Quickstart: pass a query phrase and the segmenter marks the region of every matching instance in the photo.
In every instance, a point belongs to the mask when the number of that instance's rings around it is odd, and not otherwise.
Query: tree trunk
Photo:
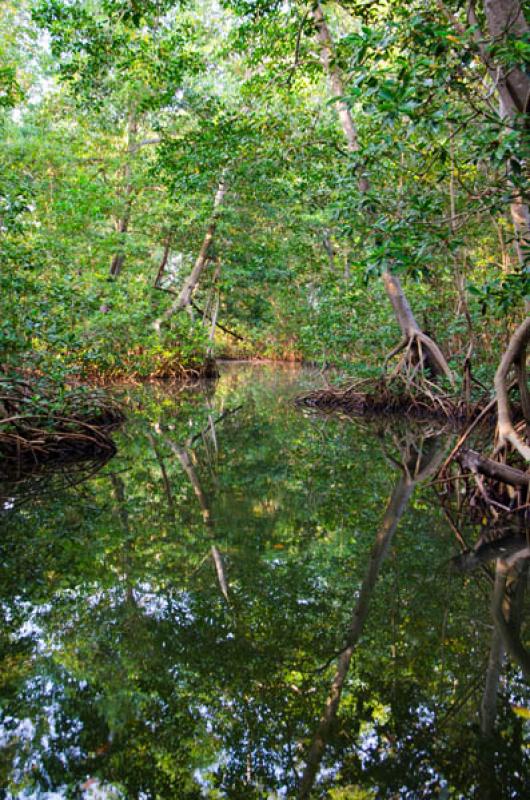
[[[510,204],[510,212],[514,228],[515,236],[515,244],[518,261],[520,266],[523,267],[530,253],[530,210],[527,204],[523,200],[521,194],[518,192]]]
[[[494,64],[482,49],[481,53],[496,86],[500,102],[500,116],[513,120],[519,114],[528,114],[530,107],[530,75],[518,66],[513,67],[507,72]],[[525,18],[522,6],[517,0],[484,0],[484,10],[490,35],[498,44],[509,37],[525,39],[529,36],[530,28]],[[530,209],[517,188],[512,184],[513,198],[510,204],[510,212],[514,228],[516,252],[520,266],[524,266],[530,252]],[[527,312],[530,306],[526,300]],[[508,163],[508,173],[512,166]]]
[[[510,442],[526,460],[530,462],[530,447],[519,437],[512,424],[508,391],[507,375],[513,365],[516,369],[524,415],[528,421],[530,413],[530,403],[526,375],[526,350],[530,335],[530,317],[526,318],[514,334],[501,360],[495,376],[495,385],[498,414],[498,451]],[[527,115],[530,108],[530,74],[516,65],[507,72],[502,66],[494,63],[486,46],[475,11],[474,1],[468,5],[468,19],[473,28],[473,34],[478,52],[497,91],[500,104],[499,116],[514,120],[518,114]],[[493,41],[500,43],[509,37],[527,39],[530,29],[519,0],[484,0],[483,6],[489,35]],[[512,182],[513,190],[510,211],[516,236],[516,246],[518,258],[521,267],[525,266],[525,249],[530,250],[530,209]],[[464,36],[467,32],[441,0],[436,1],[446,17],[451,20],[456,30]],[[526,312],[530,315],[530,297],[525,299]]]
[[[495,800],[502,794],[496,769],[495,744],[495,721],[497,716],[499,685],[505,657],[505,650],[502,638],[498,630],[494,628],[492,636],[484,687],[479,710],[479,722],[481,737],[479,741],[477,785],[478,795],[482,800]]]
[[[510,466],[482,456],[477,452],[473,450],[462,450],[456,457],[463,469],[474,473],[478,473],[485,476],[514,487],[530,487],[530,474],[527,473]]]
[[[416,320],[406,297],[401,286],[399,279],[387,271],[383,275],[384,286],[388,297],[392,305],[396,319],[398,323],[403,337],[408,339],[414,336],[421,331],[420,327]]]
[[[125,485],[121,476],[111,473],[110,477],[117,506],[117,511],[124,534],[123,547],[122,545],[120,557],[127,601],[136,607],[136,603],[134,597],[133,584],[131,581],[131,555],[134,551],[135,546],[134,541],[134,537],[131,532],[127,502],[125,491]]]
[[[156,330],[160,333],[161,324],[170,318],[176,313],[191,305],[192,301],[192,296],[198,284],[203,271],[208,261],[212,242],[213,242],[221,208],[223,204],[228,187],[225,178],[221,177],[215,196],[212,216],[205,235],[198,255],[193,268],[182,289],[178,298],[164,313],[154,324]]]
[[[158,272],[154,284],[155,288],[162,288],[161,284],[164,273],[169,260],[170,249],[171,249],[172,234],[168,233],[167,237],[165,240],[163,253]]]
[[[517,66],[510,68],[508,72],[500,65],[495,63],[488,50],[485,35],[481,30],[475,7],[475,0],[470,0],[467,7],[467,19],[472,28],[472,36],[479,55],[497,92],[500,103],[500,117],[508,117],[512,120],[519,114],[527,114],[530,108],[530,76],[527,71]],[[508,37],[523,38],[527,37],[530,29],[519,0],[484,0],[483,8],[490,37],[500,43]],[[510,207],[510,211],[516,235],[516,248],[520,265],[524,263],[524,248],[530,248],[530,209],[516,189]],[[436,4],[458,33],[466,38],[470,33],[445,4],[444,0],[436,0]],[[526,311],[530,313],[530,298],[525,298]]]
[[[525,539],[518,533],[512,535],[504,536],[493,541],[484,541],[481,536],[473,548],[451,559],[452,564],[459,572],[472,572],[482,565],[501,559],[508,561],[518,559],[523,555],[523,551],[527,552],[528,546]]]
[[[311,13],[315,24],[317,38],[320,48],[320,58],[325,73],[328,77],[332,96],[337,99],[336,107],[339,118],[347,143],[348,152],[355,152],[359,151],[359,145],[356,128],[349,108],[343,99],[345,93],[341,69],[336,60],[334,44],[321,7],[319,2],[313,8]],[[363,177],[358,185],[362,193],[368,190],[368,180]]]
[[[131,181],[132,170],[131,165],[131,160],[133,155],[137,148],[136,139],[138,128],[138,122],[135,110],[133,110],[129,113],[127,132],[128,139],[127,144],[127,160],[124,168],[125,184],[125,202],[122,216],[116,222],[116,229],[120,236],[120,244],[117,253],[113,256],[110,269],[110,275],[115,278],[120,274],[125,260],[124,244],[129,227],[134,197],[134,188]]]
[[[427,453],[426,463],[422,464],[424,457],[421,452],[403,464],[403,473],[396,484],[389,501],[372,549],[368,566],[351,619],[346,636],[346,645],[339,655],[336,670],[322,716],[316,730],[306,758],[306,766],[301,779],[298,791],[298,800],[308,800],[315,781],[331,730],[336,718],[344,685],[355,649],[363,632],[371,600],[377,580],[397,527],[417,483],[424,479],[438,468],[443,453],[437,446],[438,442],[434,439],[435,451]]]
[[[324,249],[328,258],[329,267],[332,272],[335,270],[335,251],[330,235],[329,231],[325,230],[322,236],[322,241]]]
[[[336,60],[334,44],[322,10],[321,4],[317,3],[311,12],[314,20],[320,51],[321,62],[329,81],[331,93],[337,100],[337,111],[349,152],[353,153],[359,150],[357,131],[349,108],[342,98],[345,94],[342,72]],[[453,383],[453,375],[442,353],[436,344],[422,332],[413,315],[398,279],[387,270],[383,274],[386,290],[393,307],[403,335],[407,340],[396,348],[386,359],[399,352],[410,342],[421,339],[428,354],[433,374],[444,373]],[[359,190],[363,195],[369,188],[369,180],[365,172],[361,172],[358,184]],[[410,332],[405,334],[404,328]]]
[[[491,737],[493,733],[495,721],[497,714],[497,701],[499,684],[505,653],[503,642],[499,631],[495,627],[492,636],[484,689],[479,712],[481,734],[486,737]]]
[[[173,518],[175,514],[175,506],[168,474],[163,458],[157,446],[155,438],[152,433],[148,433],[148,437],[160,468],[169,512]]]
[[[386,270],[383,274],[383,280],[386,292],[394,310],[394,313],[402,334],[402,341],[386,356],[385,365],[390,358],[405,349],[410,343],[415,347],[417,358],[421,359],[423,355],[421,348],[425,348],[425,359],[431,371],[435,375],[444,374],[454,384],[454,377],[450,368],[438,345],[422,331],[416,320],[397,276]]]
[[[521,670],[526,680],[530,680],[530,654],[521,642],[517,612],[507,592],[507,580],[511,569],[500,559],[497,563],[491,611],[495,625],[500,634],[506,651]],[[522,574],[514,579],[515,586],[509,587],[512,594],[517,590],[521,591],[520,600],[526,587],[527,577],[527,571],[524,570]]]
[[[525,38],[530,31],[528,24],[525,18],[522,6],[519,0],[484,0],[484,10],[489,34],[498,44],[509,38]],[[507,72],[500,70],[496,71],[497,86],[502,86],[503,103],[509,99],[508,111],[511,115],[515,113],[527,113],[530,107],[530,76],[525,70],[518,66],[514,66]]]
[[[228,584],[226,577],[226,573],[224,563],[221,553],[214,543],[211,548],[212,558],[213,559],[220,589],[227,604],[230,605],[230,600]]]
[[[509,185],[512,191],[512,199],[510,203],[510,215],[512,220],[515,237],[514,241],[517,258],[520,268],[524,267],[526,259],[530,250],[530,210],[528,205],[524,200],[519,189],[515,185],[513,181],[509,179]],[[506,106],[501,97],[499,103],[499,113],[502,119],[507,118],[513,120],[516,110],[512,105],[512,108]],[[508,178],[514,172],[510,161],[507,165],[507,170]]]
[[[193,269],[183,287],[176,306],[175,310],[181,310],[190,304],[192,295],[200,279],[200,277],[206,264],[217,225],[220,208],[223,203],[227,189],[226,183],[223,177],[220,182],[214,200],[214,207],[213,214],[201,247]]]
[[[361,587],[358,602],[353,612],[347,635],[347,645],[338,658],[337,666],[325,707],[312,741],[306,760],[306,765],[300,783],[298,794],[299,800],[305,800],[309,797],[315,781],[326,746],[331,728],[336,718],[344,685],[355,648],[362,634],[369,609],[370,602],[380,570],[399,522],[412,493],[415,484],[403,475],[396,484],[387,507],[382,524],[376,536],[367,571]]]
[[[518,377],[522,388],[523,408],[528,410],[529,401],[526,380],[526,350],[530,337],[530,316],[528,316],[515,331],[503,356],[495,375],[494,383],[497,400],[498,422],[498,441],[497,452],[509,443],[528,461],[530,461],[530,448],[519,436],[512,425],[508,388],[508,374],[512,366],[518,366]]]
[[[215,539],[215,530],[210,505],[197,474],[188,448],[174,443],[168,440],[168,444],[178,457],[182,467],[188,478],[192,486],[199,503],[200,508],[205,527],[211,539]],[[214,541],[211,546],[211,554],[215,569],[220,590],[228,606],[231,605],[228,582],[226,576],[226,572],[222,555]]]

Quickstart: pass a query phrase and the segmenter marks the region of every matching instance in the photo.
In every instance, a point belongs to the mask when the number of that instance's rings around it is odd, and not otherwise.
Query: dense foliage
[[[456,523],[432,502],[444,478],[413,494],[424,438],[443,448],[443,437],[396,428],[306,419],[291,406],[278,406],[277,385],[247,375],[243,388],[227,373],[214,395],[167,394],[158,386],[121,390],[131,413],[115,458],[85,484],[83,470],[96,472],[115,447],[88,448],[88,429],[115,424],[93,383],[204,374],[214,355],[266,356],[338,366],[363,378],[379,377],[385,356],[404,334],[410,389],[415,375],[470,411],[472,389],[488,401],[492,375],[509,335],[529,310],[530,195],[528,183],[530,10],[521,0],[381,0],[285,0],[3,0],[0,11],[0,440],[11,437],[1,501],[0,797],[71,797],[236,798],[289,797],[522,797],[528,795],[528,630],[522,609],[528,560],[514,558],[506,596],[493,568],[455,577],[445,568]],[[387,286],[404,287],[423,339],[407,337]],[[523,411],[530,422],[525,363],[529,333],[505,370],[517,365]],[[507,512],[528,510],[519,490]],[[60,457],[43,469],[50,441]],[[23,443],[28,447],[29,476],[20,468]],[[494,593],[501,621],[487,610]]]
[[[322,6],[335,45],[331,67],[341,71],[345,98],[333,98],[323,63],[311,4],[196,0],[135,3],[128,0],[27,0],[3,3],[0,12],[0,106],[1,318],[0,363],[42,370],[61,380],[70,373],[95,376],[171,374],[176,365],[200,364],[205,356],[213,316],[240,339],[217,328],[217,352],[297,357],[351,364],[370,373],[397,338],[397,330],[376,276],[388,268],[401,276],[419,319],[458,361],[471,334],[475,337],[475,369],[486,373],[505,334],[504,318],[518,319],[527,289],[527,232],[514,224],[509,207],[526,204],[528,131],[524,109],[501,115],[492,68],[514,75],[528,59],[529,40],[523,25],[489,38],[485,9],[478,7],[469,21],[460,3],[332,3]],[[170,314],[158,333],[153,325],[175,298],[154,283],[178,294],[199,252],[212,217],[214,195],[221,179],[228,186],[205,267],[192,299],[200,312]],[[347,149],[336,112],[341,101],[348,105],[357,129],[358,149]]]

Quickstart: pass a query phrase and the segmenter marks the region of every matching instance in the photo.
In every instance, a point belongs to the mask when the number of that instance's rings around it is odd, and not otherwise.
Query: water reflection
[[[298,797],[304,800],[311,795],[326,746],[336,720],[342,693],[355,649],[363,632],[373,592],[384,560],[387,554],[398,525],[408,504],[416,485],[435,473],[442,463],[444,453],[440,435],[426,437],[419,434],[415,437],[407,434],[405,442],[400,448],[401,462],[386,455],[399,468],[400,474],[387,505],[370,554],[368,565],[346,633],[344,646],[338,655],[336,670],[322,716],[314,734],[306,759],[306,763],[299,786]]]
[[[294,369],[245,366],[227,370],[215,390],[172,393],[156,387],[137,390],[127,425],[118,437],[118,455],[84,483],[33,496],[32,503],[13,508],[4,520],[0,562],[3,627],[1,641],[2,719],[0,781],[6,798],[55,791],[66,797],[88,796],[97,788],[110,797],[217,798],[525,797],[528,793],[528,634],[524,618],[528,555],[522,546],[490,559],[478,547],[460,560],[466,572],[449,567],[457,542],[429,482],[450,446],[446,433],[303,416],[288,403],[306,377]]]

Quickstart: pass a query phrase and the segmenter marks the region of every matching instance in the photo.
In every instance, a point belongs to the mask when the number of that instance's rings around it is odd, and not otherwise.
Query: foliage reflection
[[[430,482],[447,449],[447,433],[332,418],[303,417],[289,401],[307,378],[295,368],[239,366],[225,369],[218,386],[174,391],[149,386],[133,392],[128,423],[117,437],[118,455],[83,483],[33,495],[31,504],[4,503],[1,569],[2,784],[5,798],[54,789],[66,797],[86,797],[99,786],[110,797],[207,798],[324,797],[523,797],[528,790],[528,631],[523,622],[529,553],[521,546],[511,560],[501,557],[472,571],[450,563],[458,548]]]

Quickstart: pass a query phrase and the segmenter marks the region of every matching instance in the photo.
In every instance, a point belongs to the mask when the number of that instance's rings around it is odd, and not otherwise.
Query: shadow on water
[[[4,488],[0,570],[2,629],[0,637],[1,717],[0,798],[36,797],[213,798],[508,798],[529,796],[529,637],[526,622],[529,552],[525,535],[511,529],[489,541],[485,529],[455,527],[451,509],[440,506],[434,476],[454,440],[452,432],[430,427],[302,415],[290,401],[313,377],[294,367],[236,365],[226,367],[215,390],[144,388],[134,390],[128,422],[116,436],[118,454],[109,461],[18,480]]]

